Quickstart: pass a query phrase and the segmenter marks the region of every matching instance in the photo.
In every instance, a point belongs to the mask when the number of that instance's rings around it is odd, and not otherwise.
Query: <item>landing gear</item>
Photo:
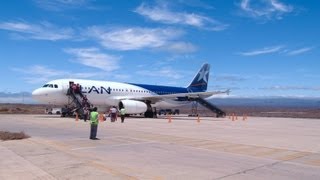
[[[147,109],[148,110],[144,113],[144,117],[149,118],[154,118],[154,114],[153,109],[151,105],[151,102],[150,101],[146,101]]]

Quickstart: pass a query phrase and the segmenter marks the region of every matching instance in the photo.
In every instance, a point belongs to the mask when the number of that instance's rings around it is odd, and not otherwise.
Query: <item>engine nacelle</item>
[[[122,104],[124,107],[126,111],[126,114],[136,114],[145,113],[147,110],[147,104],[144,103],[144,102],[132,100],[121,100],[119,104],[122,103]],[[120,107],[122,105],[119,105],[119,106]]]

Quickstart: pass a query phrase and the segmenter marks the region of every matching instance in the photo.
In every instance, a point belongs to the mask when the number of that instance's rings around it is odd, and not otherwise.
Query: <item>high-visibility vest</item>
[[[125,115],[126,112],[124,108],[121,108],[120,110],[120,114],[123,115]]]
[[[90,123],[96,125],[99,123],[98,118],[99,113],[94,111],[93,110],[90,114]]]

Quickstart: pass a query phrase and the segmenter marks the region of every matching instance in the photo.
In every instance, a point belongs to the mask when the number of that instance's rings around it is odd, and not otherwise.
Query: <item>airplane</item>
[[[187,104],[194,100],[200,100],[205,106],[210,107],[210,103],[203,99],[210,96],[220,94],[229,93],[229,90],[225,91],[221,91],[207,92],[207,88],[209,77],[210,65],[206,63],[201,68],[187,87],[177,87],[141,84],[91,80],[79,79],[59,79],[48,82],[40,88],[33,91],[32,94],[33,99],[42,103],[52,105],[59,105],[64,106],[69,105],[72,100],[70,93],[70,89],[71,84],[79,84],[81,89],[79,94],[85,95],[92,105],[96,107],[103,112],[110,106],[123,107],[126,109],[126,114],[140,114],[145,113],[145,117],[150,117],[150,114],[153,114],[152,108],[167,108],[175,107]]]

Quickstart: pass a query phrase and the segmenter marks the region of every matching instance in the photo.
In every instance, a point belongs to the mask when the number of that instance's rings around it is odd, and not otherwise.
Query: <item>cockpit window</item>
[[[47,84],[43,85],[43,88],[58,88],[58,85],[56,84]]]

